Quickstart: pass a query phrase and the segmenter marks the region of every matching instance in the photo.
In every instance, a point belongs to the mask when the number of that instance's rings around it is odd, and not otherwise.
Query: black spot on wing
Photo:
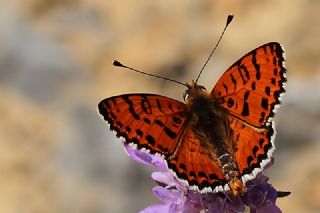
[[[245,75],[248,80],[250,79],[249,71],[248,70],[246,66],[245,65],[241,65],[242,70],[245,72]]]
[[[209,175],[209,178],[212,180],[218,180],[218,176],[216,174],[212,173]]]
[[[165,132],[168,136],[169,137],[172,139],[176,137],[177,135],[177,134],[167,127],[164,127],[164,130]]]
[[[118,121],[117,120],[116,125],[120,128],[122,128],[123,125],[122,122]]]
[[[179,124],[183,123],[182,122],[182,120],[177,116],[173,116],[172,118],[174,122],[174,123]]]
[[[156,99],[157,108],[158,108],[160,112],[164,113],[164,110],[163,112],[161,104],[159,100],[160,99]]]
[[[239,66],[239,67],[238,71],[244,85],[246,82],[247,82],[242,72],[243,69],[241,68],[244,66]]]
[[[249,116],[249,104],[246,102],[244,102],[241,114],[243,116]]]
[[[265,139],[261,138],[259,141],[259,144],[262,149],[262,147],[263,143],[264,145]]]
[[[265,87],[265,93],[268,95],[266,96],[270,96],[271,91],[269,86]]]
[[[274,71],[274,75],[277,76],[278,75],[278,71],[275,67]],[[273,59],[276,60],[276,58]],[[276,65],[275,63],[274,65]]]
[[[163,128],[164,131],[167,135],[169,137],[172,139],[176,137],[177,135],[176,133],[166,126],[165,126],[163,122],[157,119],[153,122]]]
[[[141,137],[143,137],[143,133],[140,129],[136,129],[136,134]]]
[[[184,170],[186,170],[186,165],[182,163],[180,163],[179,167]]]
[[[223,86],[225,90],[225,93],[228,94],[228,86],[224,83],[223,82]],[[220,93],[219,96],[221,95]]]
[[[196,173],[194,171],[190,171],[189,174],[189,176],[194,177],[196,177]]]
[[[250,93],[250,91],[246,91],[244,95],[244,100],[247,101],[249,97]]]
[[[207,176],[204,172],[200,171],[199,173],[198,171],[198,177],[202,177],[207,178]]]
[[[260,123],[264,123],[263,122],[265,118],[266,113],[265,112],[261,112],[259,120]]]
[[[143,117],[143,121],[148,124],[151,124],[151,122],[149,118],[145,117],[144,119]]]
[[[251,85],[251,89],[254,90],[256,90],[256,82],[254,80]]]
[[[120,96],[128,105],[129,106],[129,110],[130,114],[135,118],[133,119],[140,120],[140,117],[136,112],[134,108],[134,104],[133,103],[128,97],[129,96]]]
[[[249,167],[254,159],[252,156],[248,156],[247,159],[247,164]]]
[[[261,107],[266,110],[268,110],[268,105],[269,107],[268,100],[267,98],[262,98],[261,101]]]
[[[257,152],[259,149],[259,147],[255,146],[253,148],[252,154],[253,152],[254,157],[256,157]]]
[[[234,85],[234,90],[235,90],[237,85],[237,81],[236,80],[232,74],[230,74],[231,80]]]
[[[141,107],[144,113],[148,114],[152,114],[152,110],[151,105],[147,97],[148,96],[142,95],[141,103]]]
[[[234,100],[231,98],[229,98],[227,102],[228,107],[231,108],[234,104]]]
[[[170,112],[175,112],[171,103],[169,101],[168,108],[172,111]]]
[[[154,119],[154,123],[160,126],[160,127],[164,127],[164,123],[160,120],[156,119],[155,121]]]
[[[256,57],[256,51],[251,52],[253,53],[252,58],[252,64],[254,65],[256,72],[256,79],[259,80],[260,80],[261,77],[260,66],[257,62]]]
[[[131,128],[129,126],[125,126],[127,127],[125,128],[128,134],[129,133],[131,132]]]
[[[147,135],[145,139],[146,139],[149,144],[153,146],[155,145],[155,140],[151,135]],[[160,147],[159,146],[159,148],[160,148]]]

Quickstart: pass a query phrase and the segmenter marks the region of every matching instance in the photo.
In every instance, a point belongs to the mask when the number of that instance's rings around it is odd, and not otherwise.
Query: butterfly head
[[[196,81],[192,81],[189,85],[189,83],[186,83],[187,89],[184,93],[183,96],[184,101],[188,101],[190,99],[194,98],[194,97],[202,95],[207,94],[206,88],[203,86],[196,83],[194,82]]]

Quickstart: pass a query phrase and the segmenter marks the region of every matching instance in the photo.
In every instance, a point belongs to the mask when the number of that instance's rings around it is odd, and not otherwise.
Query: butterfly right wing
[[[125,143],[132,144],[139,150],[149,150],[151,154],[158,154],[166,156],[172,155],[176,148],[177,142],[183,133],[185,120],[186,120],[186,107],[184,103],[178,101],[164,96],[149,94],[128,94],[108,98],[101,101],[98,106],[99,112],[110,125],[110,129],[115,131],[118,137],[122,137],[125,139]]]

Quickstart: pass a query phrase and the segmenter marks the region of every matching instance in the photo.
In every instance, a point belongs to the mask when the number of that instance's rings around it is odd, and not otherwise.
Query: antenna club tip
[[[232,13],[230,13],[227,18],[226,26],[230,24],[232,21],[234,17],[234,14]]]
[[[122,67],[123,67],[123,64],[120,62],[116,60],[113,60],[112,64],[115,66]]]

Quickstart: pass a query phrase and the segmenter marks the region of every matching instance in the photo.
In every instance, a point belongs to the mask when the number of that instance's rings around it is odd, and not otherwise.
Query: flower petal
[[[168,204],[156,204],[152,205],[140,211],[139,213],[160,213],[169,212],[170,205]]]
[[[267,192],[266,200],[267,198],[267,200],[272,202],[274,204],[276,202],[277,196],[277,190],[270,184],[266,183],[265,185],[264,183],[264,188],[263,190]]]
[[[263,192],[256,188],[254,188],[249,191],[248,190],[247,199],[247,205],[251,206],[250,207],[255,209],[261,206],[262,206],[266,199],[266,193]]]
[[[198,212],[203,209],[204,209],[204,207],[202,203],[202,194],[196,191],[189,191],[188,194],[186,204],[185,203],[186,208],[185,213]]]
[[[244,204],[240,196],[231,196],[231,198],[230,196],[228,200],[227,198],[226,207],[226,208],[232,212],[242,212],[246,209],[245,208]]]
[[[163,183],[169,186],[174,186],[176,185],[176,181],[174,177],[168,172],[153,172],[151,175],[152,179],[156,180],[155,181]]]
[[[125,150],[126,150],[129,157],[138,162],[146,165],[150,165],[152,161],[152,158],[150,154],[140,151],[134,148],[127,144],[124,144]]]
[[[270,202],[267,203],[261,207],[256,210],[256,213],[281,213],[281,210],[274,204]]]
[[[161,171],[167,171],[168,169],[167,163],[166,162],[162,157],[158,156],[153,156],[151,164],[157,169]]]
[[[166,171],[168,168],[166,162],[161,156],[157,156],[141,151],[134,148],[127,144],[124,144],[125,149],[129,156],[130,157],[134,160],[145,165],[150,165],[154,167],[159,170]]]
[[[226,211],[226,202],[225,198],[224,198],[219,194],[209,194],[205,196],[204,197],[203,201],[205,206],[206,206],[208,210],[207,212],[210,213],[225,213]]]
[[[164,187],[160,186],[157,186],[153,188],[153,192],[156,197],[157,197],[162,201],[166,203],[171,203],[175,202],[179,199],[184,196],[183,193],[177,190],[173,189],[170,190]]]
[[[185,201],[184,197],[179,197],[178,199],[171,204],[169,209],[169,213],[175,213],[182,212],[180,213],[184,212],[185,208]]]

